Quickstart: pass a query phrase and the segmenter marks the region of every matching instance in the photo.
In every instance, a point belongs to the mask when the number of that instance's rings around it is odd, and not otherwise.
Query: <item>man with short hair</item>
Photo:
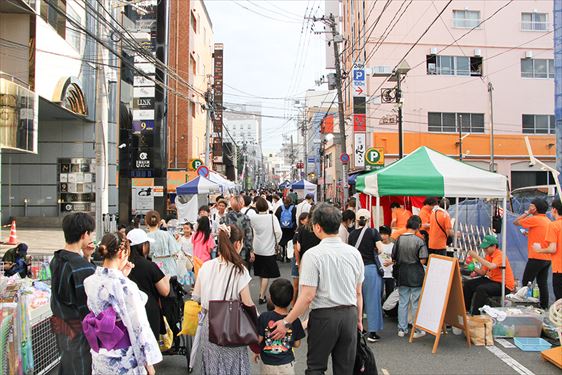
[[[301,287],[297,301],[290,313],[284,319],[274,323],[273,339],[281,339],[296,319],[308,310],[309,305],[312,309],[308,324],[308,349],[306,374],[324,374],[327,369],[328,358],[332,355],[332,367],[334,374],[353,374],[356,351],[357,337],[357,329],[362,330],[363,303],[362,284],[364,277],[364,266],[360,253],[353,247],[342,242],[338,235],[338,231],[341,221],[341,212],[329,204],[321,203],[314,210],[312,220],[314,234],[321,239],[320,244],[310,249],[304,254],[301,264],[299,283]]]
[[[59,367],[59,374],[91,374],[92,368],[92,360],[89,345],[83,333],[81,322],[88,313],[87,300],[83,283],[86,278],[94,274],[96,267],[82,257],[82,252],[92,241],[91,235],[95,228],[95,222],[93,217],[85,213],[73,213],[64,217],[62,225],[66,244],[64,249],[56,251],[50,265],[51,275],[51,308],[52,312],[51,327],[56,336],[57,346],[61,356]]]
[[[300,218],[301,213],[306,213],[310,212],[313,203],[314,195],[310,193],[308,193],[305,197],[305,199],[296,206],[296,218]]]
[[[412,213],[397,202],[392,202],[390,207],[392,214],[391,228],[394,230],[402,229],[406,227],[407,220],[412,216]]]
[[[253,231],[251,226],[251,222],[249,217],[241,212],[243,198],[239,196],[232,196],[230,200],[231,211],[227,213],[221,218],[220,223],[228,225],[232,224],[237,226],[244,232],[243,246],[240,255],[244,261],[249,271],[251,268],[251,264],[254,260],[253,243]]]
[[[434,206],[430,219],[429,238],[428,244],[429,250],[429,254],[434,254],[446,256],[447,254],[447,247],[448,237],[454,235],[454,231],[452,227],[450,216],[447,211],[447,207],[449,206],[449,202],[447,198],[442,198],[438,205]]]
[[[277,210],[275,214],[280,223],[283,235],[279,244],[283,248],[282,260],[284,261],[288,260],[286,256],[287,252],[286,248],[289,241],[293,239],[297,226],[297,222],[296,209],[291,198],[288,195],[284,200],[284,204],[280,206]]]
[[[427,233],[429,233],[431,214],[432,216],[433,209],[438,203],[437,198],[432,197],[424,199],[423,206],[420,210],[419,215],[421,222],[420,231],[424,231]]]
[[[538,253],[551,255],[552,273],[552,284],[555,297],[555,300],[562,299],[562,204],[561,199],[557,198],[552,201],[551,207],[551,211],[555,219],[555,221],[550,222],[546,233],[545,240],[548,244],[548,248],[543,248],[539,244],[533,246],[534,250]]]
[[[466,311],[471,311],[472,315],[480,315],[479,309],[485,305],[490,296],[502,296],[502,269],[503,255],[498,246],[498,241],[495,235],[485,235],[480,245],[486,254],[484,258],[479,256],[476,251],[470,250],[468,254],[480,263],[481,267],[474,270],[480,277],[474,279],[468,280],[463,283],[463,291]],[[511,267],[506,254],[505,277],[505,294],[509,294],[514,290],[515,282]]]
[[[401,235],[395,243],[392,252],[392,259],[398,273],[399,297],[398,320],[398,336],[403,337],[407,335],[408,329],[408,309],[411,303],[411,312],[417,311],[418,303],[422,287],[425,274],[424,265],[428,257],[428,252],[425,242],[415,235],[419,229],[421,221],[419,217],[414,215],[408,219],[406,226],[406,232]],[[418,331],[414,333],[414,338],[418,338],[426,334],[424,331]],[[388,266],[390,262],[383,265]]]
[[[545,248],[549,245],[545,240],[546,232],[551,221],[546,215],[548,208],[548,203],[543,198],[534,198],[526,211],[515,220],[513,224],[519,226],[528,230],[527,234],[528,250],[528,260],[523,274],[522,285],[524,286],[536,279],[537,284],[540,292],[540,304],[543,309],[547,309],[549,305],[548,276],[551,263],[551,255],[548,253],[538,253],[533,248],[535,243],[541,244],[541,248]]]

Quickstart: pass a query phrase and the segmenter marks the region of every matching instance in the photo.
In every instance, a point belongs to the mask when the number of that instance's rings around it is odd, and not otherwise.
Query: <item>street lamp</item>
[[[405,77],[410,70],[409,64],[404,60],[403,60],[394,71],[394,75],[390,79],[390,81],[395,81],[397,82],[395,98],[396,102],[398,105],[398,127],[399,159],[403,158],[403,124],[402,103],[401,101],[402,97],[401,86],[402,76]]]

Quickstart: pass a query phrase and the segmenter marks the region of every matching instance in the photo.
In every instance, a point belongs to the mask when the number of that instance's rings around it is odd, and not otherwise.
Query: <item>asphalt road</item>
[[[406,338],[399,338],[396,333],[396,320],[386,318],[384,329],[380,334],[383,340],[373,344],[369,344],[376,356],[379,373],[386,374],[487,374],[491,375],[508,374],[536,375],[543,374],[560,374],[559,369],[541,359],[540,353],[532,352],[522,352],[518,348],[506,349],[497,343],[495,348],[500,349],[500,355],[506,354],[512,359],[506,359],[512,366],[507,364],[486,348],[473,346],[469,349],[463,336],[457,336],[450,334],[442,337],[436,354],[431,354],[434,338],[428,335],[410,344]],[[18,231],[18,240],[27,242],[30,246],[30,253],[52,254],[53,250],[63,247],[64,239],[61,230],[32,230],[24,229]],[[158,374],[168,375],[177,374],[185,375],[187,367],[185,357],[177,356],[165,356],[163,362],[156,366]],[[304,374],[306,366],[306,357],[307,347],[305,338],[301,347],[296,350],[296,374]],[[253,299],[257,302],[258,292],[258,278],[251,281]],[[289,278],[290,269],[288,264],[282,264],[281,269],[282,277]],[[253,374],[259,374],[259,365],[253,365]],[[0,246],[0,253],[6,250],[9,246]],[[196,365],[194,374],[200,373]],[[54,369],[50,374],[55,374],[58,369]],[[265,306],[259,306],[260,310],[264,310]]]
[[[522,351],[517,348],[507,350],[497,343],[495,347],[512,358],[512,367],[505,363],[494,354],[484,347],[472,346],[468,348],[464,335],[457,336],[450,333],[441,337],[439,346],[436,354],[431,353],[435,337],[428,335],[409,344],[407,338],[397,337],[396,319],[386,318],[381,341],[369,345],[375,354],[379,373],[384,374],[484,374],[494,375],[507,374],[540,375],[545,374],[560,374],[559,370],[549,363],[542,360],[539,353]],[[163,362],[156,367],[158,374],[167,375],[184,375],[186,370],[186,361],[184,357],[178,356],[165,357]],[[306,367],[306,357],[307,347],[305,338],[301,347],[296,350],[296,374],[304,374]],[[255,302],[258,298],[258,279],[254,278],[251,283],[252,295]],[[289,279],[290,269],[288,264],[282,264],[281,269],[282,276]],[[259,374],[259,365],[253,364],[252,373]],[[201,373],[196,365],[194,374]],[[266,310],[264,306],[259,306],[260,311]]]

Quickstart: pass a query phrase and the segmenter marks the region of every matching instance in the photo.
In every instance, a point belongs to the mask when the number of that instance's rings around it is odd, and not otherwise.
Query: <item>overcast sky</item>
[[[311,32],[314,22],[305,20],[303,23],[304,16],[323,16],[324,1],[288,0],[279,1],[263,0],[204,0],[213,24],[215,43],[224,43],[224,77],[225,107],[228,108],[228,103],[262,103],[262,115],[283,117],[287,119],[263,117],[263,149],[265,154],[279,150],[283,134],[296,130],[296,122],[288,119],[297,115],[293,99],[302,99],[306,89],[325,89],[326,85],[319,87],[315,86],[315,81],[325,74],[325,50],[324,34],[316,35]],[[323,31],[324,25],[318,21],[313,29]],[[291,100],[280,99],[270,100],[261,97],[274,98],[290,98]]]

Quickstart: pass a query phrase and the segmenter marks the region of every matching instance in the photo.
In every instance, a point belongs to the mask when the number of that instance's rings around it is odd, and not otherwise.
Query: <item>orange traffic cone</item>
[[[18,243],[17,241],[16,224],[15,220],[13,220],[11,225],[10,236],[8,241],[7,244],[12,245],[17,245]]]

